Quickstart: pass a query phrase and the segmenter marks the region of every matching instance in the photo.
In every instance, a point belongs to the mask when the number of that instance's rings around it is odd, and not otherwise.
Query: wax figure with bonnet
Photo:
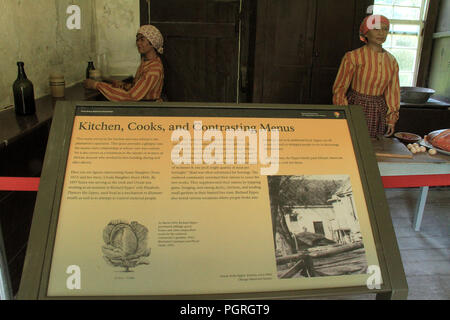
[[[160,55],[163,54],[163,39],[162,35],[158,29],[151,25],[144,25],[139,28],[136,37],[136,43],[137,49],[141,57],[141,62],[132,83],[125,83],[121,81],[114,81],[110,84],[105,82],[100,82],[89,79],[85,81],[85,87],[99,90],[109,101],[138,101],[142,100],[155,101],[162,101],[161,97],[164,81],[164,69]]]
[[[395,125],[399,118],[400,99],[399,68],[396,59],[388,52],[382,48],[389,32],[390,22],[386,17],[379,15],[370,15],[365,18],[360,27],[360,39],[366,44],[362,47],[346,53],[342,60],[333,88],[333,105],[357,105],[362,106],[371,138],[382,135],[391,136],[395,130]]]

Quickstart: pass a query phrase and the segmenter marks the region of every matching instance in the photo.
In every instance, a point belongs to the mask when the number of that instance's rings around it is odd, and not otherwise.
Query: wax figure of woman
[[[138,51],[141,55],[141,62],[132,83],[125,83],[121,81],[112,81],[112,84],[104,82],[98,82],[88,78],[85,82],[85,87],[99,90],[109,101],[138,101],[143,100],[158,101],[162,101],[161,96],[164,80],[164,69],[163,64],[159,55],[163,53],[163,39],[162,35],[158,29],[151,25],[144,25],[139,28],[136,37],[136,44]]]
[[[360,39],[367,44],[358,49],[346,53],[342,60],[333,88],[333,105],[359,105],[363,107],[371,139],[381,135],[391,136],[394,132],[396,123],[399,117],[400,100],[399,69],[396,58],[382,48],[389,32],[390,22],[386,17],[379,15],[371,15],[364,19],[360,28]]]

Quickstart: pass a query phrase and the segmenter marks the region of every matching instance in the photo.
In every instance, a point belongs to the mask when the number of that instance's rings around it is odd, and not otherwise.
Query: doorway
[[[256,0],[140,0],[141,25],[150,23],[158,28],[164,36],[165,84],[169,101],[198,102],[228,102],[235,103],[251,101],[251,94],[252,82],[248,75],[252,74],[253,56],[249,54],[255,46],[250,43],[254,42],[256,13]]]

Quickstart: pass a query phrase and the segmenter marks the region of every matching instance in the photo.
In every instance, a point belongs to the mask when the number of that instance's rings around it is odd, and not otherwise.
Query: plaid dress
[[[380,135],[384,134],[386,130],[386,115],[388,108],[384,96],[372,96],[361,94],[353,90],[349,90],[347,97],[349,105],[358,105],[363,107],[363,109],[369,133],[371,138],[375,138]]]

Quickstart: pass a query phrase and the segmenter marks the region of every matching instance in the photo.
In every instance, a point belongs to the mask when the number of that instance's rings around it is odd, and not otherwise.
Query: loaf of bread
[[[431,144],[433,147],[438,148],[442,150],[450,152],[450,129],[445,129],[441,130],[435,131],[429,134],[426,138],[427,142]]]

